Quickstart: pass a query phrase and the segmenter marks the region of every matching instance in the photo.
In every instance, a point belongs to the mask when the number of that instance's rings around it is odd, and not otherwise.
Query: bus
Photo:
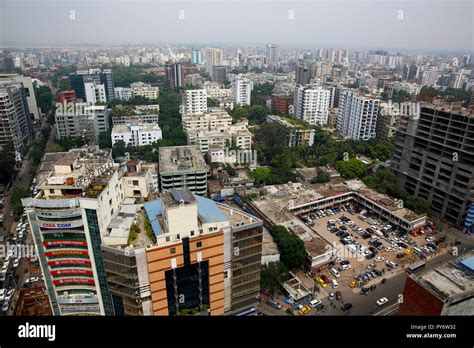
[[[406,273],[410,274],[425,267],[426,263],[425,261],[419,261],[415,263],[407,267]]]

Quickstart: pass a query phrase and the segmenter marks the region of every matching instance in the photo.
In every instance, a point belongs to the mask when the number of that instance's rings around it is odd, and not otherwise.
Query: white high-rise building
[[[131,88],[123,87],[115,87],[114,90],[114,94],[116,99],[122,100],[126,100],[127,101],[133,99],[133,92]]]
[[[112,145],[121,140],[127,145],[136,146],[140,146],[149,145],[153,143],[158,140],[162,139],[162,131],[158,124],[144,123],[139,124],[132,124],[114,125],[111,133],[111,137]]]
[[[97,84],[94,82],[87,82],[83,84],[85,85],[84,86],[87,104],[92,105],[94,105],[99,102],[102,103],[107,103],[106,92],[104,84]]]
[[[380,100],[369,96],[360,96],[357,91],[350,90],[346,90],[341,93],[339,107],[340,109],[336,127],[339,132],[346,136],[356,140],[368,140],[376,137],[376,126]]]
[[[198,89],[194,90],[185,90],[182,94],[183,114],[204,114],[207,110],[207,91],[204,89]]]
[[[309,85],[311,86],[298,86],[295,92],[294,102],[295,110],[295,116],[300,119],[307,122],[312,125],[317,125],[315,124],[323,125],[327,123],[329,110],[329,106],[331,98],[331,94],[330,91],[319,86]]]
[[[251,101],[251,92],[253,88],[253,82],[246,78],[239,75],[231,84],[232,96],[235,106],[250,105]]]
[[[211,48],[206,51],[206,61],[205,68],[206,66],[206,71],[210,76],[212,72],[212,67],[216,65],[221,65],[222,63],[222,58],[223,54],[222,50],[220,50],[215,48]]]

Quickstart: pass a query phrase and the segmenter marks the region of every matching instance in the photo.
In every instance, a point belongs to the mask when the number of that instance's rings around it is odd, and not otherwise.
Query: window
[[[190,230],[190,235],[193,236],[194,236],[194,230],[192,230],[191,232]]]
[[[170,250],[170,254],[176,254],[176,248],[171,248]]]
[[[169,242],[170,241],[170,237],[168,235],[166,238],[166,242]]]
[[[176,240],[180,240],[180,234],[177,234],[176,236]]]
[[[133,180],[133,184],[134,186],[138,186],[139,184],[138,180]]]
[[[202,241],[198,241],[196,244],[197,249],[198,248],[202,247]]]
[[[50,194],[54,194],[55,190],[54,192],[54,189],[50,189],[49,192]]]

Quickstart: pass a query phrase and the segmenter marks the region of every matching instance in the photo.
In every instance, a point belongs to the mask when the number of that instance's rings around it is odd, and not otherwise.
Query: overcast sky
[[[173,43],[210,45],[214,44],[243,45],[274,43],[285,46],[316,47],[378,48],[424,51],[473,51],[474,43],[473,39],[474,25],[473,0],[311,0],[305,1],[233,0],[207,1],[201,0],[175,1],[151,0],[0,0],[0,45],[65,45],[156,44]]]

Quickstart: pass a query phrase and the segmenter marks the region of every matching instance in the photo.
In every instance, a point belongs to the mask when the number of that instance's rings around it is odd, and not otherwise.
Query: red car
[[[327,276],[323,275],[319,276],[322,278],[320,279],[323,279],[325,283],[330,284],[331,282],[331,281]]]

